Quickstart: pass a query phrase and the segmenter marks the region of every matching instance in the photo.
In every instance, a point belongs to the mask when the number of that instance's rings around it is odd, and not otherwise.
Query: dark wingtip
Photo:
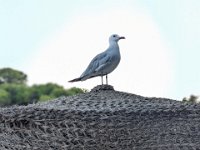
[[[75,79],[69,81],[67,81],[71,83],[74,82],[81,81],[81,78],[75,78]]]
[[[75,82],[73,80],[69,80],[71,81],[67,81],[70,83]]]

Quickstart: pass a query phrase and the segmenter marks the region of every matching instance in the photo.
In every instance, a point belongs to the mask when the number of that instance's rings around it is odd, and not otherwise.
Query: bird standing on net
[[[95,56],[90,63],[86,69],[81,75],[80,77],[74,79],[69,81],[70,82],[84,81],[91,78],[99,76],[101,76],[101,81],[103,85],[103,76],[106,76],[106,84],[108,84],[108,74],[112,72],[118,65],[120,61],[121,57],[118,42],[121,39],[125,39],[125,37],[117,35],[118,34],[114,34],[109,37],[109,47],[103,52]]]

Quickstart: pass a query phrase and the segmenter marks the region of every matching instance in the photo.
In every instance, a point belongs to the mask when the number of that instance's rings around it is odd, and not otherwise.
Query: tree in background
[[[49,83],[45,84],[33,85],[31,88],[31,94],[29,100],[30,98],[31,102],[44,101],[51,99],[53,99],[60,96],[68,96],[77,94],[81,93],[84,93],[88,90],[84,90],[79,88],[74,87],[66,90],[65,88],[64,90],[64,87],[54,83]]]
[[[8,92],[5,90],[0,88],[0,106],[9,105],[11,103],[10,96],[9,92]]]
[[[27,75],[20,71],[9,68],[2,68],[4,69],[0,69],[0,84],[7,83],[12,84],[10,83],[21,84],[26,84],[27,80]]]
[[[188,98],[184,97],[182,101],[186,102],[197,103],[199,98],[198,96],[194,95],[190,95],[190,97]]]
[[[5,103],[1,103],[1,105],[11,105],[16,104],[21,105],[25,104],[24,105],[29,103],[29,99],[30,91],[28,86],[24,84],[11,84],[5,83],[0,85],[0,89],[6,91],[8,94],[6,99],[9,101],[7,101],[6,102],[4,98],[0,96],[0,101],[5,101]]]
[[[35,103],[41,101],[45,101],[56,98],[62,96],[68,96],[80,93],[84,93],[88,91],[83,89],[72,87],[74,88],[66,89],[64,87],[54,83],[40,84],[29,86],[26,84],[27,80],[27,75],[20,71],[15,70],[10,68],[2,68],[4,69],[0,69],[0,106],[7,106],[16,104],[19,105],[26,105],[30,103]]]

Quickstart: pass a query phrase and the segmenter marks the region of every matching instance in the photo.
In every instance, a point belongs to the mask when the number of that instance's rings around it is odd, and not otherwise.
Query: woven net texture
[[[35,150],[39,149],[44,150],[158,150],[200,150],[200,105],[198,104],[186,103],[174,100],[159,98],[152,98],[116,91],[110,86],[106,85],[94,87],[90,92],[73,96],[62,97],[46,102],[27,105],[29,106],[16,106],[0,109],[0,149],[27,150],[25,149]]]

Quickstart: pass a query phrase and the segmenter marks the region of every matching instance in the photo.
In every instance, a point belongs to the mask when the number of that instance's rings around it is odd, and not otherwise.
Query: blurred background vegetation
[[[192,96],[191,94],[189,98],[185,97],[181,100],[184,102],[197,103],[199,103],[200,99],[199,96],[195,95],[192,94]]]
[[[0,70],[0,106],[8,106],[17,104],[18,105],[26,105],[30,103],[36,103],[40,101],[45,101],[56,98],[62,96],[68,96],[80,93],[84,93],[88,91],[87,90],[74,87],[69,89],[66,89],[62,86],[55,83],[37,84],[30,86],[27,85],[27,78],[28,78],[26,74],[20,71],[10,68],[3,68],[1,69]]]
[[[87,90],[74,87],[69,89],[66,89],[62,86],[55,83],[37,84],[31,86],[27,85],[27,78],[28,78],[26,74],[20,71],[10,68],[3,68],[1,69],[0,70],[0,106],[21,105],[26,105],[32,103],[36,103],[40,101],[45,101],[56,98],[62,96],[68,96],[87,92]],[[199,96],[194,95],[190,95],[190,97],[189,98],[185,97],[182,99],[182,101],[191,103],[195,103],[199,102]]]

